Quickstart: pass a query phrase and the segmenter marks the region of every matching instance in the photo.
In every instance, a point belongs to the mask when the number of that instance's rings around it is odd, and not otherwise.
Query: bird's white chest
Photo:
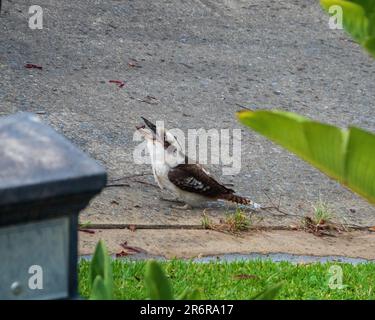
[[[164,189],[165,188],[175,193],[176,186],[172,184],[168,178],[168,174],[170,169],[170,167],[165,160],[165,155],[164,150],[160,145],[160,147],[151,142],[148,142],[148,149],[150,154],[153,173],[154,177],[160,188]]]
[[[170,191],[176,195],[181,199],[192,206],[197,205],[208,200],[206,197],[200,195],[185,191],[177,187],[169,180],[168,175],[171,168],[175,166],[178,161],[168,161],[171,159],[165,157],[165,152],[161,145],[153,143],[152,141],[149,141],[147,145],[150,154],[153,173],[155,180],[158,184],[161,189],[166,189]]]

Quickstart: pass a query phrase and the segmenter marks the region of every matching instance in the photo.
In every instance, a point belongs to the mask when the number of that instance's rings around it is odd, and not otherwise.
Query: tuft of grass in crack
[[[247,214],[242,210],[240,208],[236,208],[235,212],[231,214],[227,214],[225,221],[225,225],[229,226],[228,227],[228,231],[233,232],[247,231],[251,225],[251,221]]]
[[[204,210],[202,215],[202,219],[201,223],[204,229],[213,229],[213,224],[209,217],[207,216],[206,211],[207,210]]]
[[[313,207],[314,210],[313,215],[313,219],[316,225],[317,224],[323,224],[331,222],[333,215],[332,211],[329,207],[328,204],[321,200],[319,200],[317,204],[314,206]]]
[[[305,216],[302,221],[302,224],[305,231],[312,233],[318,236],[324,236],[322,235],[332,236],[335,232],[339,232],[348,231],[344,224],[340,222],[334,222],[333,219],[337,220],[333,212],[327,203],[319,200],[315,206],[313,206],[313,212],[311,216]]]
[[[220,223],[217,224],[211,221],[211,220],[207,215],[205,211],[203,212],[202,219],[201,223],[204,229],[208,229],[216,231],[234,233],[232,234],[238,233],[242,231],[247,231],[250,227],[252,223],[247,213],[239,208],[235,208],[237,209],[232,213],[226,213],[225,219],[220,219]]]

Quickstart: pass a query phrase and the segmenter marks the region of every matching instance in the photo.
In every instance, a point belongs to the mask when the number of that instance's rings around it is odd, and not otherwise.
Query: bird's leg
[[[172,206],[172,208],[180,210],[188,210],[192,209],[192,206],[188,205],[190,204],[186,204],[182,206]]]

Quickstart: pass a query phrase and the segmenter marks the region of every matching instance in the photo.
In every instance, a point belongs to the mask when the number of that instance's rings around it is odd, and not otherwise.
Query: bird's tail
[[[261,206],[253,201],[245,197],[244,197],[230,193],[226,193],[228,194],[223,194],[220,198],[224,200],[225,200],[239,204],[244,205],[250,206],[255,209],[259,209]]]

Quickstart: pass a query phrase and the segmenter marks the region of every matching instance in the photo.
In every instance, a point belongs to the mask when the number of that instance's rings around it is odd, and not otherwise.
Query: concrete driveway
[[[156,232],[163,232],[163,225],[201,225],[202,210],[179,211],[171,208],[171,204],[158,198],[163,194],[155,186],[149,166],[133,163],[133,150],[139,144],[132,139],[141,115],[154,120],[164,120],[167,127],[185,130],[191,128],[242,129],[241,173],[231,176],[222,176],[221,165],[208,166],[217,177],[243,194],[264,205],[280,204],[282,211],[292,215],[282,215],[277,211],[254,214],[254,224],[286,227],[299,222],[301,216],[311,214],[313,205],[320,199],[329,205],[338,220],[363,226],[375,225],[375,210],[367,203],[294,156],[240,125],[235,118],[235,112],[243,106],[251,108],[276,108],[297,112],[315,119],[341,126],[356,125],[375,132],[375,62],[341,30],[329,30],[327,17],[316,2],[305,0],[292,1],[190,0],[117,1],[39,1],[43,11],[43,30],[31,30],[28,25],[30,1],[4,0],[0,21],[0,114],[4,115],[20,111],[38,112],[43,119],[108,168],[110,179],[117,179],[126,186],[108,188],[94,200],[81,216],[81,220],[92,223],[135,224],[157,226]],[[224,235],[202,230],[191,236],[204,244],[208,233],[219,241],[224,241]],[[228,209],[224,207],[207,210],[208,214],[215,222],[224,217]],[[177,242],[185,230],[163,233],[169,243]],[[42,70],[24,68],[25,63],[41,64]],[[126,84],[120,88],[108,80],[121,80]],[[123,237],[131,242],[131,232]],[[235,244],[226,251],[237,251]],[[253,250],[251,245],[240,250]],[[84,234],[83,238],[99,236]],[[144,237],[153,237],[149,232]]]

